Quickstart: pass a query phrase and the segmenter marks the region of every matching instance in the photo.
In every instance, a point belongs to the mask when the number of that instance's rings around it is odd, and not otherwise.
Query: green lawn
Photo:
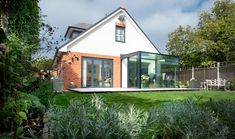
[[[101,96],[108,105],[110,105],[114,103],[125,104],[135,104],[137,107],[146,109],[147,108],[154,106],[158,106],[163,104],[164,103],[176,100],[182,100],[189,97],[197,98],[202,97],[201,101],[207,101],[211,98],[214,100],[228,99],[235,100],[235,92],[215,91],[206,91],[202,90],[204,91],[172,91],[166,92],[168,91],[162,92],[136,92],[126,93],[128,92],[122,93],[96,93],[97,96]],[[82,99],[83,98],[91,98],[93,94],[83,94],[75,92],[67,92],[63,94],[59,94],[55,96],[55,104],[63,105],[67,105],[72,98]]]

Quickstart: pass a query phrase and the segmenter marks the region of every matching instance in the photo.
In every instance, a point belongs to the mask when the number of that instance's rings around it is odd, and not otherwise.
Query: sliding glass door
[[[90,58],[83,58],[82,67],[82,87],[112,87],[112,80],[113,82],[112,76],[113,70],[112,66],[113,64],[112,60],[108,59]]]
[[[138,55],[133,55],[135,56],[131,56],[129,59],[128,74],[128,87],[133,88],[138,88],[138,59],[139,61]]]

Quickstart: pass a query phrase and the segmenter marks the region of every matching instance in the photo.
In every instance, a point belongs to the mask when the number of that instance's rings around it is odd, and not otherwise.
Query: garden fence
[[[212,80],[220,78],[221,79],[225,79],[227,80],[231,78],[235,78],[235,63],[231,64],[223,63],[218,63],[206,67],[202,67],[186,68],[181,68],[179,72],[179,81],[180,81],[184,84],[192,78],[193,71],[194,73],[194,77],[197,81],[198,85],[199,86],[201,82],[205,82],[205,80]]]

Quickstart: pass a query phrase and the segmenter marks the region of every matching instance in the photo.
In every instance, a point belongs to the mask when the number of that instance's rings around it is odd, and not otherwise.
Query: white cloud
[[[142,20],[141,19],[140,25],[147,34],[150,35],[151,39],[156,43],[157,43],[161,46],[160,51],[164,52],[165,46],[164,48],[166,42],[168,38],[167,37],[169,33],[173,31],[180,25],[187,25],[196,26],[198,17],[197,18],[197,14],[193,13],[183,13],[178,9],[173,9],[175,10],[170,10],[153,14],[149,16]]]

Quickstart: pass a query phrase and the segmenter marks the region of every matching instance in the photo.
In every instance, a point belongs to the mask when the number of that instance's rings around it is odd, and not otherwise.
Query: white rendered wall
[[[121,55],[119,54],[127,54],[132,52],[141,51],[151,52],[158,53],[158,52],[154,47],[149,41],[137,27],[131,19],[127,15],[126,18],[125,39],[125,43],[115,41],[115,28],[117,21],[119,23],[118,18],[120,14],[123,14],[121,10],[117,15],[114,16],[103,24],[82,37],[67,47],[67,51],[75,52],[88,53],[104,55],[119,56]]]
[[[122,60],[122,88],[127,88],[127,81],[128,83],[127,79],[128,75],[126,74],[128,74],[127,70],[128,70],[127,62],[127,58],[126,58]]]

